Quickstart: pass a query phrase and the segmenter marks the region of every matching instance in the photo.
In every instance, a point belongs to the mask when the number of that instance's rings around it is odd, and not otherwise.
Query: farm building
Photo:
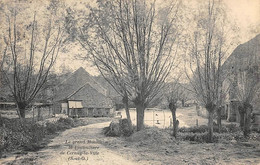
[[[87,71],[81,67],[65,80],[58,85],[55,89],[54,94],[55,92],[54,101],[54,110],[55,114],[63,113],[69,116],[77,116],[81,117],[92,116],[96,117],[101,116],[111,116],[114,112],[114,107],[111,99],[107,95],[107,91],[98,83],[97,83]]]
[[[232,53],[228,58],[223,65],[224,72],[227,74],[223,85],[228,91],[226,98],[226,101],[224,107],[225,118],[229,121],[234,122],[240,122],[240,116],[238,111],[239,99],[241,92],[244,88],[243,84],[250,81],[259,82],[260,57],[260,34],[255,37],[249,41],[245,43],[238,46]],[[252,101],[253,109],[253,113],[260,114],[260,106],[259,102],[260,94],[259,90],[255,97]],[[242,80],[240,75],[244,75],[244,79]],[[248,90],[244,92],[250,92]]]

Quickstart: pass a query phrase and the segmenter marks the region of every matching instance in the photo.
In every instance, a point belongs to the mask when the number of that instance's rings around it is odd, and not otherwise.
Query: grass
[[[34,122],[30,119],[24,119],[22,123],[19,119],[10,119],[1,117],[0,120],[0,158],[5,154],[10,153],[14,151],[20,150],[25,151],[36,151],[44,147],[48,144],[48,138],[54,138],[58,133],[74,127],[82,126],[96,123],[110,121],[110,118],[78,118],[74,119],[70,118],[60,118],[54,121],[48,121],[41,124]]]

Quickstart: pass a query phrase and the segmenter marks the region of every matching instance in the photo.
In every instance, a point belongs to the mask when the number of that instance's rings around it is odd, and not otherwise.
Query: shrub
[[[55,123],[56,129],[56,131],[63,131],[70,128],[72,127],[69,125],[67,125],[61,122],[57,122]]]
[[[52,123],[48,123],[50,122],[46,123],[46,130],[48,134],[55,134],[53,133],[57,132],[58,129],[57,128],[56,124]]]
[[[32,124],[31,126],[27,126],[27,129],[25,129],[25,133],[26,131],[27,133],[28,134],[30,138],[29,139],[29,143],[32,144],[40,142],[38,141],[42,141],[42,140],[45,136],[46,131],[45,127],[36,123],[37,124]]]
[[[29,144],[33,144],[38,142],[42,140],[45,135],[44,133],[45,131],[44,127],[34,123],[31,121],[24,120],[21,125],[21,121],[18,119],[4,119],[3,122],[1,129],[0,137],[1,141],[1,145],[0,147],[2,151],[11,151],[19,148],[24,147]]]
[[[240,141],[244,139],[239,127],[235,124],[230,124],[226,125],[222,125],[220,133],[216,133],[218,132],[218,126],[216,125],[214,125],[213,129],[214,133],[213,138],[213,142],[220,142],[234,140]],[[178,137],[180,140],[184,140],[200,142],[200,143],[207,142],[208,142],[207,135],[208,127],[205,125],[201,125],[203,126],[195,127],[185,128],[180,128],[179,131],[180,132]]]
[[[41,143],[46,134],[53,134],[57,132],[58,131],[62,131],[66,129],[70,128],[75,125],[73,119],[69,118],[61,118],[54,123],[50,122],[46,122],[46,124],[42,124],[35,123],[29,119],[25,119],[22,121],[19,119],[14,119],[0,118],[0,158],[2,154],[2,152],[8,152],[12,151],[16,149],[20,149],[22,148],[27,151],[35,151],[43,147]]]
[[[230,124],[222,126],[222,128],[227,130],[227,132],[236,133],[234,132],[239,132],[240,131],[240,127],[235,124]]]
[[[47,122],[46,125],[46,130],[48,134],[53,134],[59,131],[63,131],[72,127],[75,125],[73,119],[69,118],[59,118],[61,119],[57,120],[58,121],[54,123],[50,122]]]
[[[57,128],[58,130],[62,130],[62,131],[66,129],[68,129],[75,126],[74,120],[71,118],[60,118],[57,122],[57,124],[56,122]]]
[[[179,132],[186,133],[184,132],[200,133],[206,133],[208,130],[208,126],[204,125],[200,125],[202,126],[194,127],[188,127],[190,128],[183,127],[179,129]],[[226,125],[222,125],[221,130],[220,132],[223,133],[232,133],[239,132],[240,130],[240,128],[235,124],[230,124]],[[218,132],[218,126],[216,125],[214,125],[213,130],[213,132]]]
[[[184,132],[195,133],[203,133],[207,132],[208,128],[206,125],[201,125],[203,126],[195,127],[191,127],[187,128],[185,127],[179,128],[179,132],[186,133]]]
[[[240,141],[245,141],[248,139],[245,139],[242,132],[240,131],[241,132],[229,133],[214,133],[213,136],[213,142],[225,142],[229,143],[232,140]],[[207,132],[203,133],[198,133],[186,132],[182,132],[178,134],[177,138],[181,140],[188,141],[192,141],[201,143],[208,142]],[[250,135],[251,138],[255,138],[255,135]]]
[[[61,118],[56,122],[64,123],[64,124],[72,127],[73,125],[74,127],[74,122],[72,118]]]
[[[178,139],[186,141],[192,141],[201,142],[199,143],[207,142],[208,140],[207,133],[196,133],[190,132],[186,132],[184,133],[179,133],[177,137]],[[213,136],[213,140],[215,143],[215,140]]]

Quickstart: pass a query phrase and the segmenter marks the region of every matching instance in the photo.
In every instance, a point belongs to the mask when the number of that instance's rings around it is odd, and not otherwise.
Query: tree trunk
[[[250,131],[251,121],[251,116],[252,110],[253,110],[251,105],[249,103],[244,105],[246,113],[245,114],[244,130],[244,137],[248,137],[250,135],[251,129]]]
[[[130,130],[133,131],[132,123],[130,114],[129,109],[128,101],[126,101],[125,103],[124,101],[125,110],[127,118],[128,124]]]
[[[219,107],[217,111],[217,119],[218,131],[220,134],[221,130],[221,113],[222,107]]]
[[[185,102],[183,98],[181,101],[182,103],[182,107],[186,106],[185,105]]]
[[[19,112],[21,118],[25,118],[25,111],[27,104],[23,102],[19,102],[17,103]]]
[[[136,108],[137,116],[137,131],[139,131],[143,129],[144,127],[144,114],[145,106],[143,104],[139,103],[134,105],[137,107]]]
[[[169,107],[172,113],[173,123],[173,136],[176,138],[178,130],[179,122],[176,118],[176,112],[177,106],[175,104],[171,103],[170,102]]]
[[[213,111],[207,111],[209,112],[208,121],[208,141],[211,142],[213,141]]]
[[[215,105],[212,103],[208,103],[206,106],[206,108],[208,112],[208,142],[211,142],[209,143],[213,142],[213,116],[215,108]]]
[[[35,118],[34,109],[36,108],[32,107],[33,118],[33,122],[35,122]]]
[[[245,108],[244,110],[245,107],[240,105],[239,107],[238,105],[238,109],[240,116],[240,126],[241,130],[244,130],[245,120]]]
[[[245,113],[241,112],[241,114],[239,111],[240,117],[240,126],[241,130],[244,130],[245,122]]]
[[[51,116],[51,109],[49,105],[48,109],[49,107],[49,112],[48,116]]]
[[[37,120],[40,121],[41,119],[41,108],[39,106],[37,109],[38,111]]]

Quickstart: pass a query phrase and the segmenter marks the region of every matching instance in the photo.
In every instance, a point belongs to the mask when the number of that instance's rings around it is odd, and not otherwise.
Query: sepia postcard
[[[0,165],[7,165],[187,165],[213,165],[217,164],[244,165],[256,165],[260,163],[260,0],[56,0],[0,0]]]

